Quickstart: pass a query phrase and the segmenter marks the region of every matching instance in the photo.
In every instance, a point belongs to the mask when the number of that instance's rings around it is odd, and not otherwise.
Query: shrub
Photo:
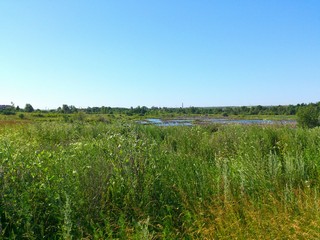
[[[309,106],[302,107],[298,110],[297,114],[298,120],[297,118],[298,126],[305,128],[312,128],[318,126],[319,126],[319,113],[317,107],[312,105],[307,105]]]

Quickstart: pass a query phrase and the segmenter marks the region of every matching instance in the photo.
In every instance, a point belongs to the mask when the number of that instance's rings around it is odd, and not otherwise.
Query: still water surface
[[[149,124],[159,126],[190,126],[200,124],[216,123],[221,124],[240,124],[245,125],[252,124],[256,125],[263,124],[263,125],[268,124],[280,124],[284,125],[289,124],[294,124],[297,122],[294,120],[272,120],[252,119],[253,120],[245,119],[219,119],[215,118],[183,119],[178,119],[164,120],[156,118],[150,118],[143,121],[139,121],[138,123],[143,124]]]

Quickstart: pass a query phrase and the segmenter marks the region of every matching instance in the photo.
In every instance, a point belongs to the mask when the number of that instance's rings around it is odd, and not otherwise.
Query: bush
[[[309,106],[302,107],[298,110],[297,114],[298,120],[297,118],[298,126],[299,126],[303,128],[312,128],[318,126],[319,126],[319,112],[316,106],[312,105],[307,105]]]

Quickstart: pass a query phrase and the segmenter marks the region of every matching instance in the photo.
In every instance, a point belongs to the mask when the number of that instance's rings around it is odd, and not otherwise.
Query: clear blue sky
[[[77,107],[99,106],[126,107],[137,106],[180,107],[183,101],[184,106],[210,106],[279,105],[315,102],[320,101],[320,0],[314,0],[160,0],[67,0],[27,0],[1,0],[0,8],[0,105],[13,103],[23,108],[27,102],[35,108],[56,108],[64,104],[73,105]]]

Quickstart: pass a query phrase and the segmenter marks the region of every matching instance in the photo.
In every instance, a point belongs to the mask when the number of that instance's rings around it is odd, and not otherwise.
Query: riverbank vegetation
[[[208,239],[320,239],[320,233],[320,162],[320,128],[312,129],[273,125],[252,126],[232,125],[213,125],[186,127],[167,127],[145,126],[126,121],[83,121],[82,116],[70,115],[73,121],[19,121],[26,124],[0,124],[0,235],[2,239]]]
[[[5,115],[13,115],[18,114],[33,113],[44,116],[49,115],[53,116],[59,114],[71,114],[81,112],[87,114],[99,114],[115,116],[116,115],[123,115],[127,117],[134,116],[172,117],[183,116],[197,116],[201,115],[226,117],[229,116],[250,118],[250,116],[258,116],[271,117],[278,116],[282,117],[287,116],[294,116],[301,109],[307,108],[309,106],[315,107],[320,112],[320,102],[316,103],[291,105],[265,106],[258,105],[256,106],[243,106],[209,107],[179,107],[175,108],[159,107],[153,107],[149,108],[145,106],[138,106],[134,108],[104,107],[106,106],[97,107],[78,108],[72,105],[65,104],[56,109],[45,110],[35,109],[28,102],[23,109],[18,106],[16,108],[13,102],[11,105],[0,105],[0,114]]]

